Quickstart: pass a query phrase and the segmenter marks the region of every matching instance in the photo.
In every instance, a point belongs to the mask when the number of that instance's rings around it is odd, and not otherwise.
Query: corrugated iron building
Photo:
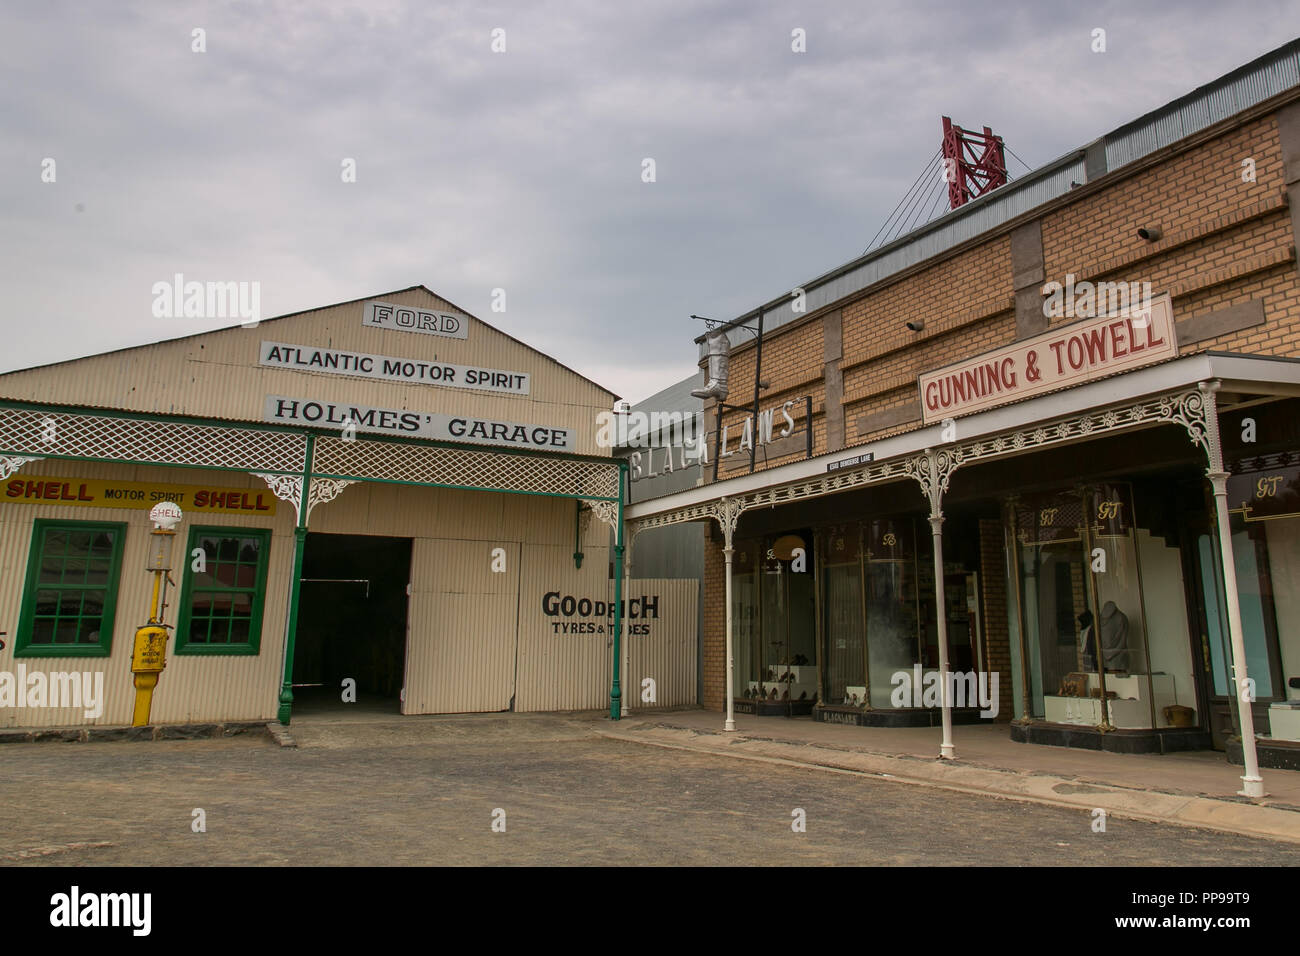
[[[257,323],[0,375],[0,727],[130,724],[134,694],[130,669],[134,634],[149,616],[151,576],[145,572],[152,504],[169,499],[183,508],[164,620],[171,629],[166,664],[153,698],[152,723],[288,719],[294,700],[341,703],[350,679],[358,696],[406,714],[592,708],[609,704],[622,574],[617,536],[624,464],[597,444],[598,414],[611,408],[612,393],[419,286]],[[673,625],[671,585],[640,581],[625,603],[640,669],[684,655],[685,668],[659,667],[658,704],[695,701],[694,630]],[[53,695],[54,674],[104,672],[105,694],[99,714]],[[49,679],[49,699],[27,693],[37,672]],[[696,600],[683,592],[683,621],[695,621]]]

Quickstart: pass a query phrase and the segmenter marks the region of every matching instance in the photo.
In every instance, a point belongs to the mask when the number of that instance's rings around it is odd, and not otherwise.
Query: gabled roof
[[[561,368],[616,399],[618,395],[557,360],[553,357],[486,322],[422,284],[379,293],[340,302],[325,304],[261,320],[258,324],[259,328],[270,323],[332,308],[382,299],[386,297],[419,290],[445,302],[453,308],[543,359]],[[39,365],[11,370],[0,374],[0,379],[10,375],[63,366],[88,359],[120,354],[211,335],[239,326],[211,329],[169,339],[163,339]]]

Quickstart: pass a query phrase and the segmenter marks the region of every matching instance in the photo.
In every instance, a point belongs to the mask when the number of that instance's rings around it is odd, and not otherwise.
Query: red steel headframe
[[[953,125],[949,117],[943,116],[942,154],[948,182],[950,208],[955,209],[975,198],[1007,182],[1007,176],[1003,142],[1001,136],[995,136],[989,127],[984,127],[982,135],[964,130],[960,127]]]

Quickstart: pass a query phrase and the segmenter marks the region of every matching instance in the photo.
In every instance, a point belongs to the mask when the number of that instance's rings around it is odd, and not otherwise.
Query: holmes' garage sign
[[[920,376],[918,381],[925,424],[974,412],[1175,357],[1178,353],[1169,295],[1152,300],[1149,313],[1130,313],[1081,321]]]

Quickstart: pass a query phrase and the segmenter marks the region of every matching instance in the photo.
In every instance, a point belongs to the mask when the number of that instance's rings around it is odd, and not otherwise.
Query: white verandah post
[[[1259,768],[1253,719],[1251,685],[1248,681],[1245,645],[1228,507],[1226,482],[1229,476],[1224,467],[1221,448],[1216,396],[1220,382],[1198,382],[1204,401],[1207,452],[1209,460],[1206,476],[1212,484],[1225,589],[1232,660],[1233,682],[1239,715],[1244,768],[1242,796],[1262,798],[1265,794]]]

